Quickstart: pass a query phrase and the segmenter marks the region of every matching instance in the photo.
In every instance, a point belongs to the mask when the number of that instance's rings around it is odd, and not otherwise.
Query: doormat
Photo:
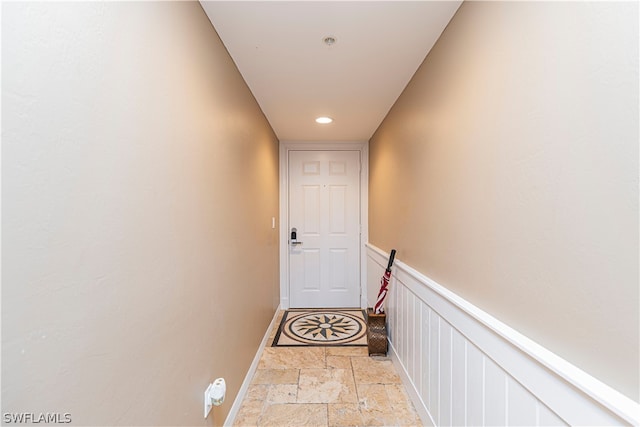
[[[273,343],[271,347],[314,346],[367,346],[366,327],[364,311],[360,309],[290,309],[284,313]]]

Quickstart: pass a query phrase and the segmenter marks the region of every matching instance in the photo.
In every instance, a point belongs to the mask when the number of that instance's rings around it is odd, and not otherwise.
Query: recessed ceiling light
[[[323,41],[326,45],[331,46],[337,42],[337,38],[334,36],[327,36],[323,38]]]
[[[319,117],[315,119],[316,122],[320,124],[328,124],[332,122],[333,120],[332,118],[328,117]]]

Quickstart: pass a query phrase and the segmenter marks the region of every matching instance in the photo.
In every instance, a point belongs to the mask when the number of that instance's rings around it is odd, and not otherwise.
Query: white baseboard
[[[526,337],[402,262],[396,260],[386,302],[386,306],[391,356],[398,368],[416,408],[425,424],[443,425],[523,425],[538,426],[561,425],[640,425],[640,405]],[[385,269],[388,255],[373,245],[367,244],[367,267],[369,296]]]
[[[281,310],[280,305],[276,310],[251,364],[236,397],[226,418],[223,425],[226,426],[232,426],[248,390],[252,379],[257,369],[262,353],[268,342],[271,333],[275,325],[277,317]]]

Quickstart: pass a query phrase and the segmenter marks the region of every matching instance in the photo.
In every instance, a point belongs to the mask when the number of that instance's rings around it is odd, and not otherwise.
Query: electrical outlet
[[[211,410],[213,406],[213,404],[210,397],[210,393],[213,387],[212,383],[208,385],[208,386],[204,393],[204,418],[206,419]]]
[[[204,414],[205,420],[213,407],[211,406],[217,406],[221,405],[224,401],[226,393],[226,384],[224,378],[217,378],[213,383],[209,385],[205,391],[204,396]]]

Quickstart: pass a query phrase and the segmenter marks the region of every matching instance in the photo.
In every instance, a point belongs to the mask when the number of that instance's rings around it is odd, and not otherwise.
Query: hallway
[[[417,413],[425,425],[448,426],[471,425],[640,425],[640,239],[638,178],[640,174],[639,2],[444,1],[199,1],[129,2],[1,2],[2,82],[2,290],[2,410],[5,420],[52,414],[74,426],[221,426],[236,422],[265,425],[286,421],[327,425],[412,424]],[[397,250],[386,302],[390,361],[371,360],[358,349],[266,349],[260,362],[261,343],[276,312],[296,307],[290,277],[306,277],[310,295],[326,277],[358,301],[345,306],[373,307],[391,249]],[[355,236],[354,243],[316,251],[311,240],[291,237],[304,228],[286,203],[295,151],[355,151],[360,151],[358,170],[336,162],[304,164],[297,173],[310,177],[301,204],[310,212],[334,211],[329,223],[317,221],[318,238]],[[207,413],[206,389],[219,378],[226,380],[225,402]],[[359,177],[360,200],[322,174],[327,165],[330,175]],[[349,209],[360,215],[353,236],[339,218]],[[312,395],[314,385],[331,390],[333,394]],[[291,410],[303,413],[305,420],[293,418]]]
[[[386,358],[370,358],[366,347],[268,347],[264,349],[259,364],[234,423],[238,427],[261,426],[318,426],[341,427],[370,426],[422,426],[420,420],[391,361]],[[268,345],[272,342],[280,322],[281,312],[269,337]]]

